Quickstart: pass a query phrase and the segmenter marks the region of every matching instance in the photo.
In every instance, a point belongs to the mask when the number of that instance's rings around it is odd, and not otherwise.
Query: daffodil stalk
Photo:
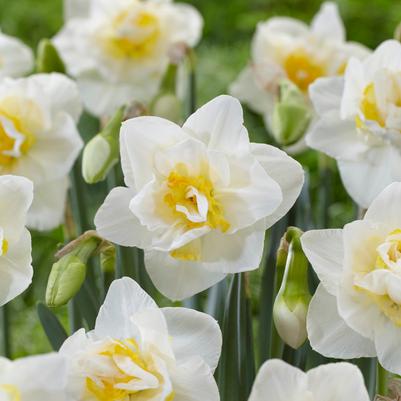
[[[377,362],[377,366],[376,385],[376,393],[377,395],[386,396],[388,395],[389,379],[389,373],[383,368],[379,362]]]

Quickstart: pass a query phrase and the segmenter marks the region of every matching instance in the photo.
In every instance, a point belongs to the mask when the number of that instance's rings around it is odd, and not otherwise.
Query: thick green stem
[[[8,358],[11,358],[12,350],[11,352],[10,333],[10,329],[9,314],[8,305],[4,305],[4,306],[0,308],[0,316],[2,331],[2,355]]]

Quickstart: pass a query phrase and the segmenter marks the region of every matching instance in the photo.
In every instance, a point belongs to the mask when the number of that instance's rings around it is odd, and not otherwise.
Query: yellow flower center
[[[106,377],[104,373],[97,375],[93,375],[86,378],[86,389],[89,395],[94,397],[99,401],[133,401],[137,399],[143,401],[151,399],[161,392],[165,381],[162,375],[157,369],[154,362],[151,357],[144,355],[137,343],[134,339],[120,341],[114,340],[109,343],[105,347],[99,354],[104,359],[103,363],[107,366],[107,371],[114,370],[115,374],[111,377]],[[174,392],[170,391],[161,401],[173,401],[174,397]]]
[[[158,16],[146,10],[137,9],[142,6],[136,2],[132,8],[123,11],[113,18],[109,26],[105,27],[98,35],[101,44],[107,54],[115,58],[142,59],[148,57],[154,53],[161,37],[160,24]]]
[[[391,271],[397,269],[397,265],[401,262],[401,229],[396,229],[389,234],[381,245],[377,249],[377,256],[375,264],[371,270],[366,274],[368,274],[372,271],[383,269]],[[401,326],[401,304],[392,299],[390,295],[386,294],[378,294],[365,288],[362,288],[357,285],[356,287],[366,292],[374,301],[385,315],[397,326]]]
[[[5,384],[1,384],[0,387],[0,394],[2,393],[6,395],[7,395],[9,401],[21,401],[21,394],[17,387],[16,387],[13,385]]]
[[[303,49],[298,49],[288,55],[284,62],[284,68],[289,79],[299,87],[302,91],[307,92],[309,85],[313,83],[316,79],[326,75],[326,69],[324,65],[314,58]]]
[[[377,105],[376,97],[375,92],[375,88],[373,83],[370,83],[364,90],[362,99],[360,103],[360,110],[366,120],[373,121],[377,122],[381,127],[385,127],[385,122],[383,118]],[[365,128],[365,124],[359,116],[356,116],[356,124],[357,128]]]
[[[224,217],[223,208],[219,201],[217,200],[213,185],[206,174],[192,176],[189,174],[185,165],[178,164],[175,169],[169,175],[167,179],[167,191],[164,196],[164,201],[170,208],[174,217],[177,217],[188,229],[199,228],[207,225],[213,229],[219,229],[223,232],[227,231],[230,225]]]

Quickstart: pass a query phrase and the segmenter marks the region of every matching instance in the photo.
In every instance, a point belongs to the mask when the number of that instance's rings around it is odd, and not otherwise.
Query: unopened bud
[[[65,66],[63,61],[59,55],[57,50],[49,39],[42,39],[38,46],[36,64],[36,68],[38,73],[47,73],[56,72],[60,73],[65,74],[66,70]]]
[[[169,93],[160,96],[156,98],[152,105],[151,110],[152,115],[158,116],[169,120],[175,122],[180,122],[181,118],[181,103],[175,94]]]
[[[276,328],[282,340],[290,346],[295,349],[299,348],[305,341],[307,337],[306,324],[306,317],[311,297],[308,284],[308,261],[303,253],[300,241],[301,231],[295,228],[289,228],[286,235],[286,240],[289,245],[288,252],[283,279],[273,307],[273,317]]]
[[[89,232],[84,234],[79,238],[69,244],[59,252],[60,258],[57,262],[53,264],[48,280],[46,292],[46,304],[50,307],[56,307],[64,305],[73,297],[74,297],[81,287],[85,279],[88,259],[92,256],[102,242],[102,239],[97,236],[94,232]]]
[[[119,134],[121,125],[124,115],[124,109],[120,108],[106,125],[104,129],[87,143],[83,151],[82,168],[82,174],[85,181],[89,184],[94,184],[104,180],[110,170],[119,160]]]
[[[299,88],[289,80],[284,80],[280,82],[279,89],[279,95],[274,106],[272,118],[272,133],[277,142],[281,145],[286,146],[292,145],[302,138],[308,127],[312,118],[312,111],[307,99]]]

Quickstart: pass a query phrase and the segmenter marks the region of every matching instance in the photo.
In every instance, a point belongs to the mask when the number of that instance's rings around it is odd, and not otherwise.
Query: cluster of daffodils
[[[347,224],[344,229],[318,230],[305,233],[301,239],[304,251],[311,263],[321,282],[311,302],[307,320],[308,335],[313,348],[325,356],[345,359],[349,358],[377,356],[382,366],[393,373],[401,374],[401,276],[400,272],[401,258],[401,183],[393,183],[374,200],[366,213],[364,219]]]
[[[169,62],[169,54],[176,45],[183,44],[190,47],[196,45],[200,38],[203,22],[197,10],[186,4],[176,4],[169,0],[112,0],[93,0],[81,2],[68,1],[68,18],[64,27],[54,39],[54,43],[65,62],[69,73],[76,78],[82,94],[85,107],[96,116],[110,115],[116,108],[134,100],[147,103],[156,95]]]
[[[123,122],[120,137],[121,160],[126,186],[113,189],[96,215],[95,222],[98,233],[106,239],[123,246],[138,247],[145,249],[145,262],[147,270],[156,287],[170,299],[183,299],[208,288],[224,278],[226,274],[256,269],[260,263],[263,251],[265,230],[286,214],[299,195],[303,182],[303,170],[299,164],[277,148],[263,144],[249,143],[248,133],[243,124],[242,110],[238,100],[228,96],[220,96],[202,107],[189,118],[182,127],[158,117],[139,117]]]
[[[363,208],[367,208],[378,194],[390,183],[401,180],[401,110],[400,106],[401,90],[399,79],[401,72],[401,46],[399,42],[389,40],[380,45],[375,52],[363,61],[354,58],[350,61],[343,77],[318,79],[310,88],[311,99],[318,115],[318,120],[306,139],[308,145],[337,159],[343,183],[351,197]]]
[[[252,59],[249,66],[244,69],[238,78],[231,86],[231,93],[245,103],[252,109],[263,116],[267,127],[276,137],[279,143],[290,145],[289,150],[296,151],[303,148],[302,136],[309,125],[309,116],[310,110],[308,92],[309,87],[317,78],[343,75],[351,55],[362,59],[370,53],[366,48],[358,44],[345,41],[345,30],[335,3],[324,3],[319,12],[314,18],[310,27],[297,20],[284,17],[274,17],[265,22],[259,23],[252,45]],[[295,95],[288,96],[279,89],[288,80],[297,90]],[[295,128],[286,120],[297,119]],[[282,106],[280,98],[286,103]],[[301,97],[305,98],[303,103]]]

